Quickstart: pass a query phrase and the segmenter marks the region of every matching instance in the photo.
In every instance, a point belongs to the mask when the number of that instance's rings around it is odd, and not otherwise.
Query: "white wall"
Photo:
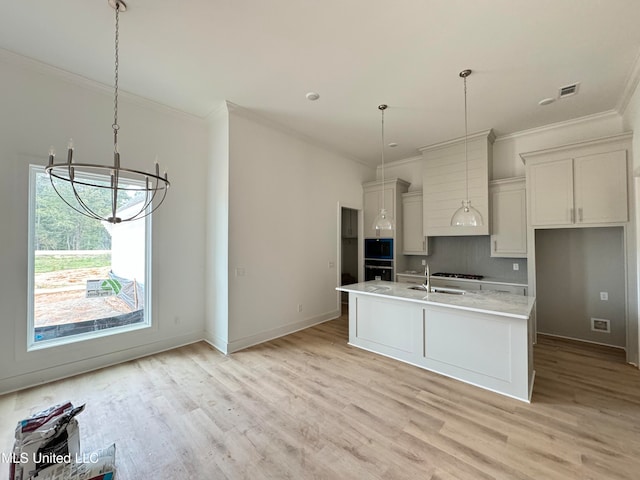
[[[44,165],[50,144],[62,151],[71,136],[76,146],[76,158],[96,162],[111,162],[113,98],[111,90],[71,75],[65,74],[0,50],[0,158],[4,173],[0,178],[0,313],[0,393],[103,366],[203,338],[204,297],[205,177],[202,173],[207,167],[207,130],[205,122],[126,94],[120,96],[120,147],[123,165],[144,170],[152,169],[156,154],[162,167],[167,169],[172,185],[165,203],[153,216],[153,328],[32,352],[26,352],[27,293],[28,163]]]
[[[206,281],[205,285],[206,303],[205,338],[223,353],[227,353],[228,336],[229,286],[228,276],[229,268],[228,256],[229,250],[229,123],[228,110],[226,102],[209,117],[209,168],[207,182],[206,211]]]
[[[373,170],[346,159],[278,127],[251,116],[240,108],[230,112],[229,143],[229,322],[228,343],[231,351],[278,336],[339,315],[338,297],[335,287],[339,285],[338,258],[338,240],[339,204],[362,208],[362,182],[373,176]],[[302,304],[302,312],[298,312],[298,304]]]

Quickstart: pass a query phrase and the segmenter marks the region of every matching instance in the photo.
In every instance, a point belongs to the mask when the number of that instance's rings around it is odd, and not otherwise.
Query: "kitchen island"
[[[416,290],[416,285],[381,281],[372,281],[343,286],[336,289],[349,293],[349,344],[527,402],[530,401],[535,373],[533,369],[533,346],[535,313],[535,298],[493,291],[441,292],[428,293],[423,290]]]

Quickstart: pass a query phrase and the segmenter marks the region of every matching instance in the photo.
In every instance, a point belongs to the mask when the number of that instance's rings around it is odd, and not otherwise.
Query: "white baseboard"
[[[267,331],[230,342],[226,344],[227,349],[227,353],[231,353],[271,340],[287,335],[336,318],[340,317],[340,312],[336,310],[327,313],[290,324]],[[213,346],[221,351],[222,350],[212,343]]]
[[[201,341],[204,336],[202,332],[195,332],[190,334],[175,337],[132,348],[116,351],[82,360],[22,374],[0,380],[0,395],[47,383],[81,374],[155,354],[170,350]]]
[[[226,355],[229,353],[228,348],[228,343],[223,339],[214,335],[210,332],[206,331],[205,335],[203,340],[217,350]]]

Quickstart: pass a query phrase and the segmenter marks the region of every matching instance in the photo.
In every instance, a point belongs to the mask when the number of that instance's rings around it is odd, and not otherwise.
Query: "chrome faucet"
[[[427,293],[431,293],[432,292],[431,288],[430,277],[430,271],[428,263],[425,268],[425,282],[423,286],[424,286]]]

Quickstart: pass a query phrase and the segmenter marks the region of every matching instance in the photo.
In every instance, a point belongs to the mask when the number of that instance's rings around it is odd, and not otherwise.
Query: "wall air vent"
[[[573,95],[577,94],[578,92],[579,83],[575,83],[570,85],[564,86],[559,89],[559,98],[564,98]]]
[[[610,327],[610,321],[606,319],[592,318],[591,319],[591,330],[597,332],[609,333],[611,332]]]

